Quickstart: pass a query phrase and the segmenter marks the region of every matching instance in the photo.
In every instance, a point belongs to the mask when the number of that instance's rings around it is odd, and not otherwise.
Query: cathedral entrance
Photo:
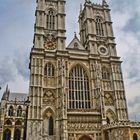
[[[86,136],[82,136],[79,140],[92,140],[90,137]]]

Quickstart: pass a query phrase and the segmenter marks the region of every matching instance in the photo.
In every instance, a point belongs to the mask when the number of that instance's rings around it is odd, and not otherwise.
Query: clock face
[[[45,39],[44,42],[45,40],[44,44],[44,48],[48,50],[52,50],[56,49],[56,37],[54,33],[50,32],[48,33],[47,33],[44,39]]]
[[[100,45],[98,49],[98,52],[102,55],[107,55],[108,53],[108,48],[107,50],[106,46]]]
[[[49,40],[44,43],[44,47],[49,50],[54,50],[56,47],[56,42],[54,42]]]

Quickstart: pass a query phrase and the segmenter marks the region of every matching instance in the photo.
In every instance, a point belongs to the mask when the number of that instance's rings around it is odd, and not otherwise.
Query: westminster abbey
[[[34,36],[34,45],[31,50],[30,57],[30,62],[29,66],[30,70],[30,76],[29,95],[17,93],[11,93],[7,87],[1,102],[1,140],[140,140],[140,123],[136,122],[130,122],[128,118],[128,113],[126,101],[124,85],[121,67],[121,60],[117,55],[115,39],[113,32],[109,6],[105,0],[102,0],[102,4],[95,4],[93,0],[85,0],[85,3],[81,7],[79,17],[79,31],[80,39],[75,34],[70,44],[66,46],[66,39],[65,16],[66,18],[65,8],[66,0],[37,0],[37,6],[35,14],[36,18]]]

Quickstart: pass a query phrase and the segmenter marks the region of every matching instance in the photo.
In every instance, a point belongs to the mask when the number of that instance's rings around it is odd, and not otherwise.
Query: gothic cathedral
[[[34,45],[31,51],[30,58],[30,79],[29,96],[30,104],[28,108],[27,135],[27,140],[133,140],[138,140],[140,132],[139,126],[135,123],[129,121],[122,73],[120,57],[117,56],[115,38],[113,32],[109,6],[105,0],[100,5],[92,3],[90,0],[85,0],[84,6],[80,8],[79,23],[79,30],[80,38],[79,40],[76,34],[70,44],[66,47],[66,36],[65,19],[66,15],[65,10],[65,0],[37,0],[37,6],[35,14],[36,15],[34,39]]]

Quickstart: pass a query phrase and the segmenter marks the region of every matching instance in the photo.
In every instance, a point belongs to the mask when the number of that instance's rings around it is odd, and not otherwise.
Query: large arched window
[[[11,131],[9,129],[5,129],[3,135],[3,140],[10,140],[11,138]]]
[[[79,65],[77,65],[70,71],[69,76],[69,90],[68,103],[69,101],[68,108],[71,109],[87,109],[91,108],[90,99],[89,86],[89,82],[88,77],[86,71]]]
[[[55,28],[55,13],[53,9],[49,9],[48,13],[47,11],[46,20],[46,28],[49,29],[54,30]]]
[[[44,70],[44,75],[48,77],[53,77],[54,75],[54,67],[52,63],[47,63]]]
[[[14,110],[13,106],[10,106],[8,112],[8,116],[14,116]]]
[[[48,128],[49,126],[48,131],[49,129],[49,135],[53,135],[54,131],[53,128],[54,130],[53,126],[54,128],[54,122],[52,121],[54,121],[52,116],[50,116],[48,122],[49,120],[48,124],[49,124]]]
[[[22,107],[20,105],[17,110],[17,115],[18,117],[22,116]]]
[[[133,140],[138,140],[138,137],[136,133],[134,133],[133,136]]]
[[[100,36],[104,36],[104,32],[103,25],[102,21],[100,17],[97,17],[95,22],[96,24],[96,34]]]
[[[14,134],[14,140],[20,140],[21,135],[21,131],[19,129],[15,129]]]

